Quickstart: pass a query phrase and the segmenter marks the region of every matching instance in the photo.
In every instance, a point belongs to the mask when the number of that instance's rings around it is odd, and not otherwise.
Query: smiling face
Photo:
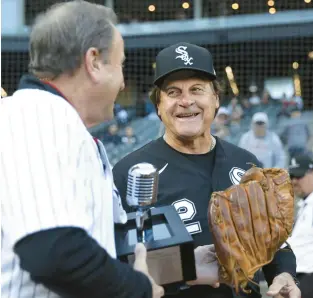
[[[213,121],[216,109],[219,107],[219,102],[218,95],[215,93],[213,85],[211,81],[206,79],[200,78],[196,76],[190,76],[186,75],[186,71],[181,71],[169,76],[163,84],[161,89],[160,100],[158,107],[158,114],[161,118],[166,128],[166,134],[170,134],[179,139],[187,139],[191,140],[210,133],[210,126]]]

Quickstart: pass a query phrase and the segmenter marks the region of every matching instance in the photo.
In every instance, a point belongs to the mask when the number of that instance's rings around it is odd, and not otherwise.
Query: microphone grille
[[[126,198],[128,205],[136,207],[141,207],[148,206],[155,203],[157,201],[158,179],[159,174],[157,169],[151,164],[147,163],[141,163],[135,165],[131,167],[128,173],[127,190],[127,194]]]

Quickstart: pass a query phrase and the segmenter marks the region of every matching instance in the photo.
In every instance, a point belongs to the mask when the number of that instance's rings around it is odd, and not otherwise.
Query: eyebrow
[[[162,90],[167,91],[170,89],[177,89],[181,90],[182,89],[178,87],[173,85],[169,85]],[[193,84],[190,88],[196,87],[197,86],[206,87],[205,85],[207,84],[203,83],[195,83],[197,84]]]
[[[164,91],[168,91],[170,89],[177,89],[181,90],[179,89],[181,88],[171,85],[168,86],[163,88]]]

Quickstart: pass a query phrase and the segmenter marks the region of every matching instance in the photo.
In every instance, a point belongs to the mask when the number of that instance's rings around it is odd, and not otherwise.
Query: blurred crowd
[[[220,108],[214,122],[211,133],[225,140],[232,142],[254,154],[262,163],[264,167],[277,167],[286,168],[289,159],[299,154],[308,153],[312,150],[309,146],[312,136],[307,120],[302,118],[303,101],[300,96],[294,95],[288,98],[285,93],[280,100],[270,98],[270,93],[265,90],[260,97],[256,92],[252,92],[250,98],[245,99],[241,99],[237,97],[232,98],[229,104]],[[248,124],[248,132],[246,127]]]

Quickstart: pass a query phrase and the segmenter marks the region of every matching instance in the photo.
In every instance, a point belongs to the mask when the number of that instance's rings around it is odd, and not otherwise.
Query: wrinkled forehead
[[[185,81],[192,80],[194,85],[196,82],[202,83],[211,84],[212,80],[211,80],[203,73],[199,71],[189,70],[180,70],[168,75],[164,80],[161,87],[163,90],[170,85],[177,83],[177,84],[182,82]]]

